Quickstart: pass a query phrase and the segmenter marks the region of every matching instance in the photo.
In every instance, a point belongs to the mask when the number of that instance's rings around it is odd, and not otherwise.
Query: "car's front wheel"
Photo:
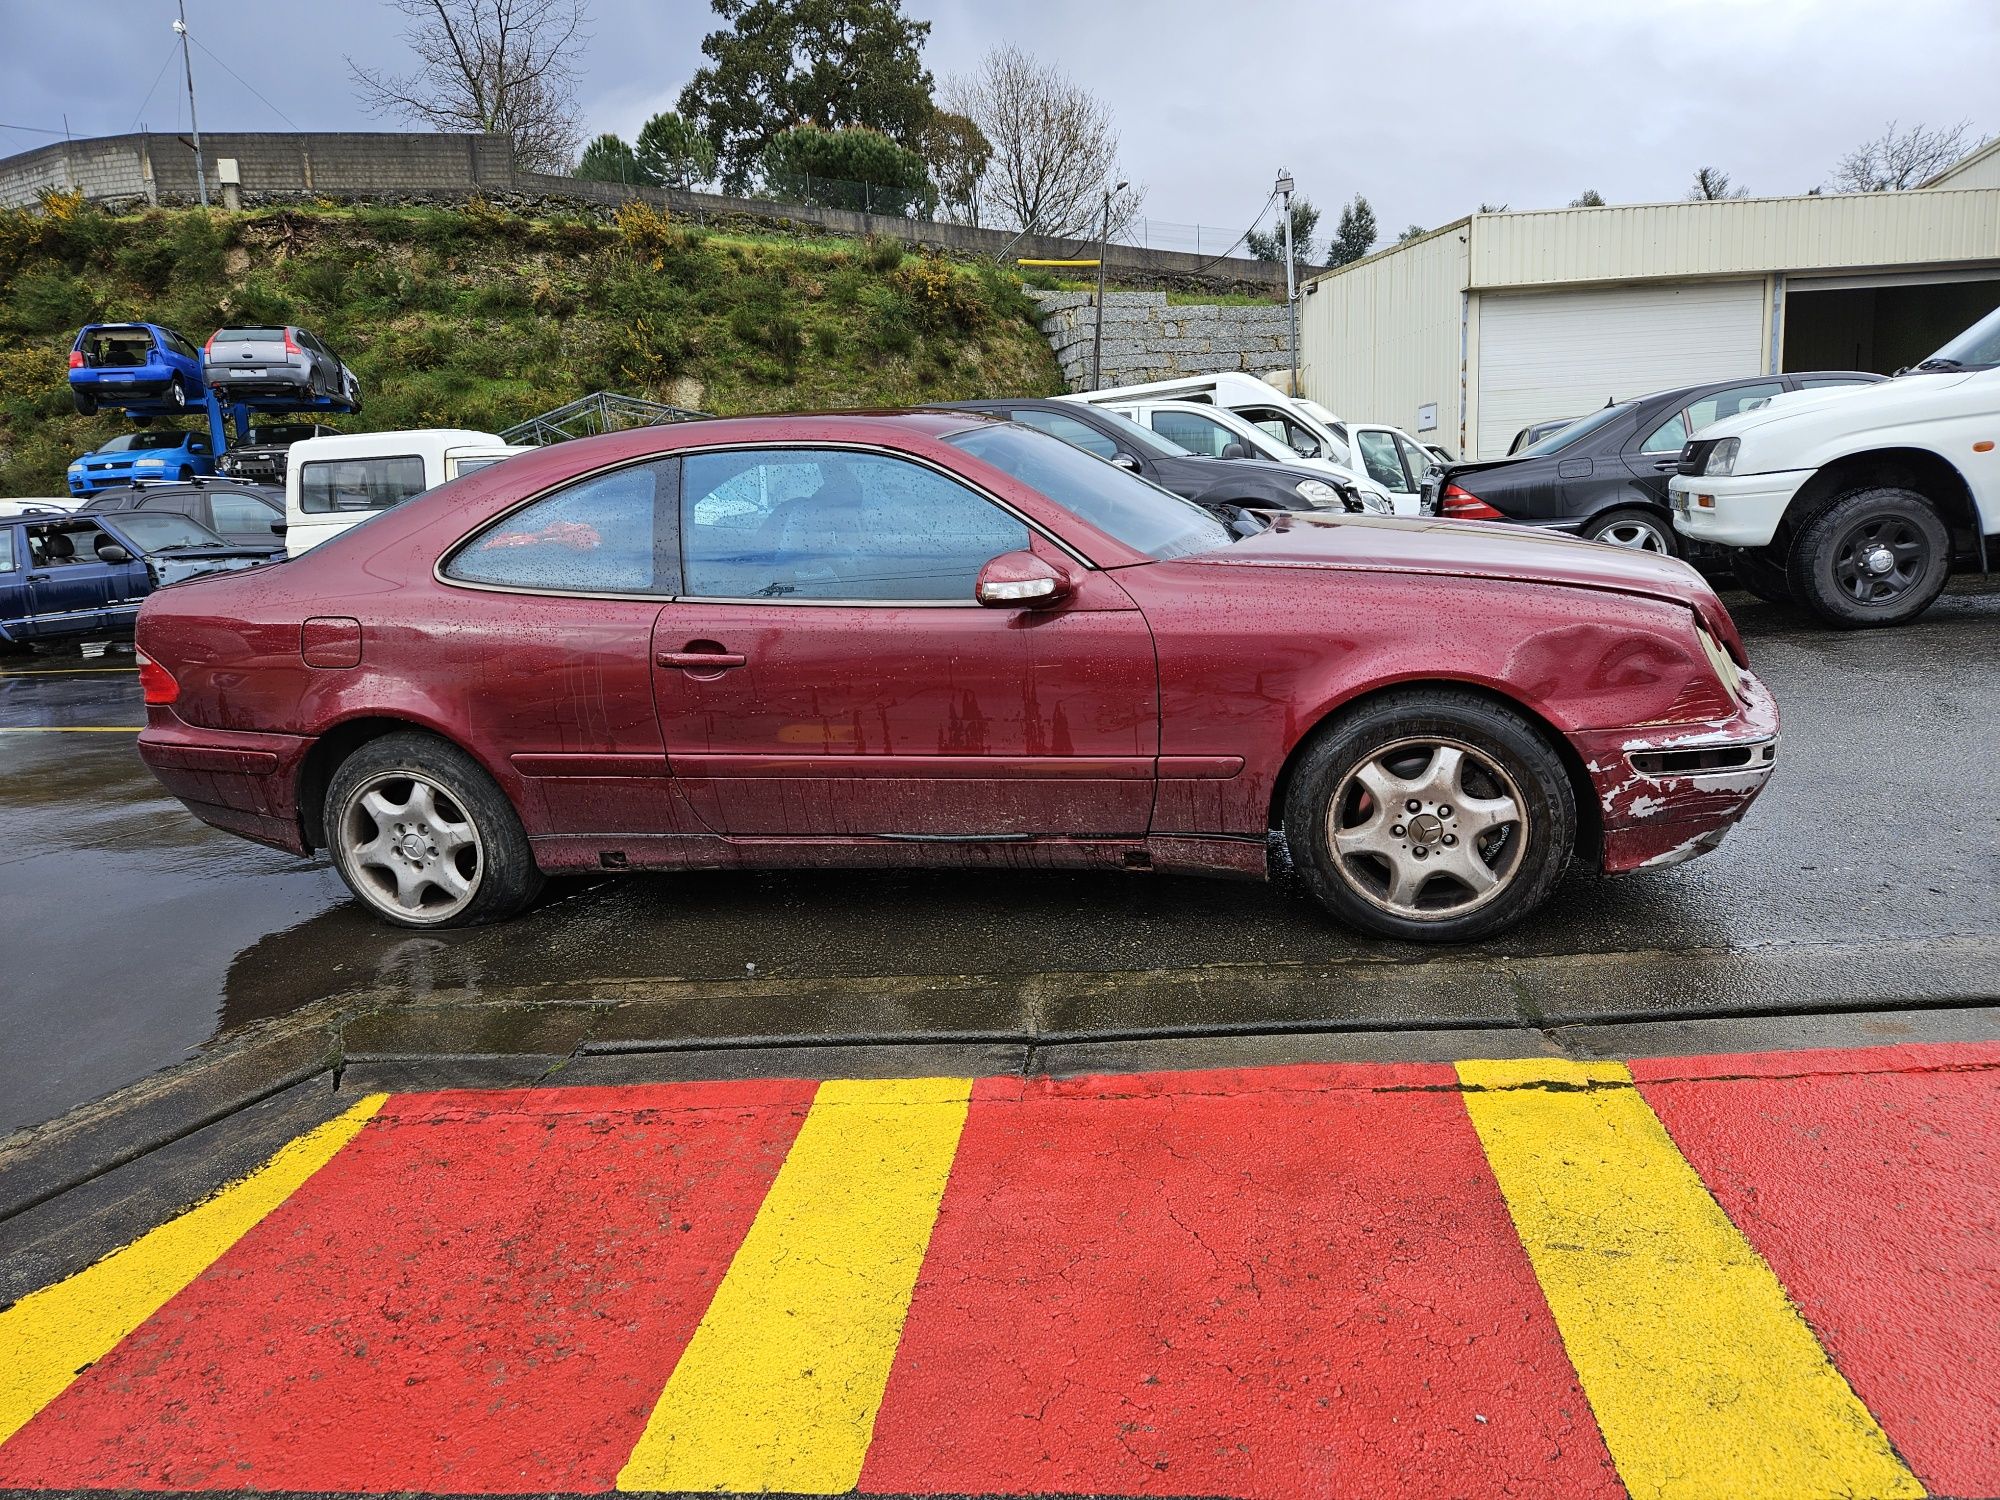
[[[1293,863],[1315,897],[1333,914],[1370,933],[1419,942],[1476,939],[1510,926],[1540,905],[1569,860],[1578,820],[1572,788],[1558,755],[1538,727],[1508,707],[1459,689],[1404,689],[1371,701],[1324,728],[1293,775],[1283,808],[1283,830]]]
[[[1950,572],[1950,536],[1935,507],[1919,492],[1899,487],[1870,487],[1847,492],[1801,530],[1790,552],[1789,576],[1796,597],[1827,622],[1842,629],[1904,624],[1928,608],[1942,590]]]
[[[77,414],[88,417],[96,415],[98,407],[95,397],[79,391],[73,391],[73,405]]]
[[[1621,509],[1593,519],[1580,531],[1584,537],[1631,549],[1669,556],[1677,555],[1677,546],[1671,524],[1662,517],[1643,509]]]
[[[460,927],[502,920],[525,908],[543,885],[517,814],[486,772],[459,748],[427,734],[400,731],[368,742],[341,764],[327,789],[324,838],[342,878],[363,902],[392,923],[419,928]]]

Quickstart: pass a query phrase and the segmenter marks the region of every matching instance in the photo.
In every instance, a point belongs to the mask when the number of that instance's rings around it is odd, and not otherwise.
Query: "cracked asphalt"
[[[1496,941],[1439,954],[1355,939],[1303,899],[1269,887],[1146,876],[866,874],[719,874],[558,883],[537,911],[505,927],[416,938],[363,916],[327,865],[263,850],[199,826],[151,782],[120,727],[139,723],[137,685],[119,661],[42,655],[0,662],[0,890],[9,930],[0,995],[0,1131],[47,1119],[265,1021],[340,998],[428,1010],[373,1020],[363,1051],[399,1056],[476,1027],[463,1014],[472,1001],[582,1008],[537,1036],[502,1038],[499,1051],[641,1050],[726,1043],[1252,1035],[1322,1027],[1536,1026],[1589,1020],[1962,1003],[1990,997],[2000,964],[2000,767],[1991,750],[2000,713],[2000,590],[1957,587],[1916,626],[1891,633],[1829,634],[1778,608],[1730,596],[1758,670],[1780,699],[1786,738],[1777,778],[1719,852],[1684,867],[1605,881],[1573,874],[1540,916]]]

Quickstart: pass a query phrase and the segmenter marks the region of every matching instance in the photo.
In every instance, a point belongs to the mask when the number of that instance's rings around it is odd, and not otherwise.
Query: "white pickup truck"
[[[1760,598],[1801,603],[1830,624],[1844,628],[1895,625],[1912,620],[1932,603],[1960,559],[1988,572],[2000,557],[2000,308],[1895,380],[1833,392],[1791,395],[1702,428],[1688,441],[1670,491],[1676,530],[1690,538],[1727,549],[1737,580]]]

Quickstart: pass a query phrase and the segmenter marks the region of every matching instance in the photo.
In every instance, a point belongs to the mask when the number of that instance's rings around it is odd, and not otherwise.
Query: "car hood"
[[[1691,604],[1708,591],[1694,570],[1676,559],[1528,528],[1449,520],[1321,513],[1281,515],[1267,531],[1184,561],[1223,566],[1251,566],[1391,571],[1561,585],[1624,592]]]
[[[1801,392],[1773,398],[1767,405],[1708,424],[1692,434],[1705,440],[1743,435],[1778,422],[1817,419],[1846,431],[1898,420],[1906,410],[1916,416],[1926,415],[1927,405],[1939,392],[1997,372],[1965,371],[1905,375],[1884,382],[1825,392]]]

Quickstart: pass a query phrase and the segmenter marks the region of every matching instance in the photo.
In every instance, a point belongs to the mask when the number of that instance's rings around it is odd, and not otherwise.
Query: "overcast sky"
[[[988,48],[1006,39],[1061,65],[1112,107],[1131,179],[1146,185],[1149,217],[1242,230],[1283,166],[1327,213],[1358,191],[1373,201],[1386,240],[1407,223],[1441,224],[1487,201],[1517,208],[1559,206],[1589,187],[1614,203],[1681,198],[1696,166],[1717,166],[1756,194],[1800,193],[1823,181],[1843,152],[1894,119],[1938,125],[1972,117],[1976,135],[2000,130],[2000,0],[1218,0],[1103,0],[906,0],[907,11],[934,23],[925,60],[939,78],[971,69]],[[357,105],[343,59],[394,69],[402,65],[401,15],[374,0],[187,0],[202,124],[209,129],[394,129]],[[171,29],[173,0],[0,0],[0,125],[85,135],[185,127],[186,101]],[[591,0],[594,23],[581,94],[587,128],[631,135],[651,112],[671,107],[714,20],[705,0]],[[0,129],[0,151],[25,149],[51,136]]]

